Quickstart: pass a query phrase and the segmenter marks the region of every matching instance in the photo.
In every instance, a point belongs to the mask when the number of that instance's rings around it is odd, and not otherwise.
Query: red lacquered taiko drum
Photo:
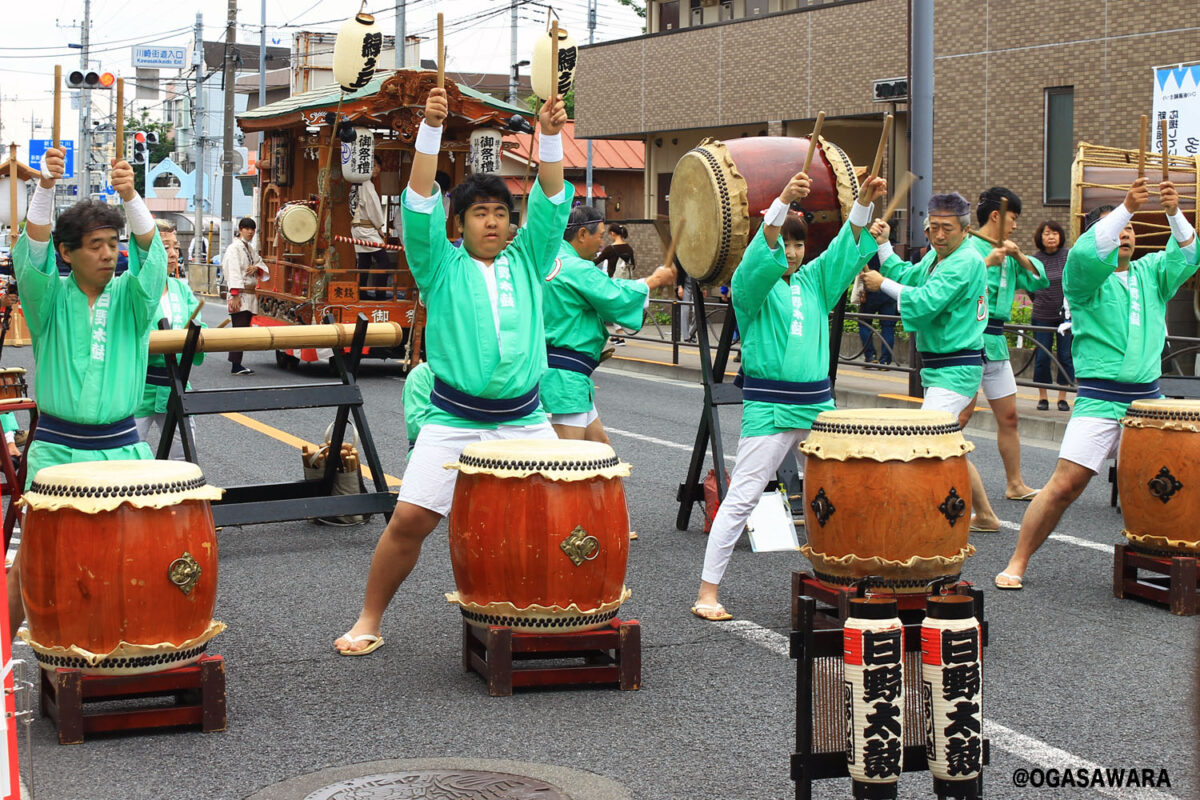
[[[669,206],[672,233],[679,236],[676,253],[682,267],[701,284],[720,285],[727,284],[751,237],[751,220],[760,218],[793,175],[802,170],[810,144],[808,139],[785,137],[748,137],[723,141],[708,139],[679,159],[672,176]],[[818,136],[818,148],[808,172],[813,186],[801,205],[814,216],[808,228],[806,258],[816,257],[833,240],[857,197],[858,187],[853,165],[842,149]]]
[[[207,484],[199,467],[186,461],[90,461],[40,469],[21,501],[27,505],[20,556],[22,593],[29,630],[21,633],[44,668],[70,667],[92,674],[127,675],[171,669],[199,660],[209,640],[226,628],[213,619],[218,574],[217,545],[210,501],[221,498],[222,490]]]
[[[1118,456],[1117,479],[1124,525],[1123,534],[1134,548],[1155,554],[1197,556],[1200,552],[1200,401],[1176,399],[1138,400],[1131,404],[1121,422],[1122,432]]]
[[[971,515],[971,499],[966,454],[974,447],[964,439],[955,419],[948,412],[902,409],[834,410],[819,414],[800,449],[806,455],[804,479],[805,521],[808,542],[800,550],[812,562],[817,579],[831,586],[846,586],[873,575],[883,579],[883,584],[899,593],[924,593],[932,581],[958,577],[964,560],[975,552],[968,540]]]
[[[621,479],[630,473],[629,465],[620,461],[608,444],[561,440],[508,440],[474,443],[465,448],[459,461],[450,467],[460,470],[449,520],[451,558],[457,590],[446,598],[459,606],[467,622],[479,626],[499,625],[526,632],[567,632],[599,628],[615,618],[618,608],[632,593],[624,585],[629,539],[628,513]]]

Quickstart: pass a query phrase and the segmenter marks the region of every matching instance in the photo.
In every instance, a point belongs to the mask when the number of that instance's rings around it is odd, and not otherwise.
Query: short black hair
[[[513,197],[502,177],[490,174],[472,174],[450,191],[450,200],[453,215],[461,222],[465,222],[465,212],[473,205],[480,202],[496,202],[504,204],[511,212],[514,206]]]
[[[237,227],[239,231],[243,229],[256,230],[256,223],[251,217],[244,217],[239,222]]]
[[[1059,247],[1061,250],[1066,244],[1066,237],[1063,227],[1053,220],[1044,220],[1038,227],[1035,232],[1033,240],[1037,250],[1044,250],[1043,239],[1043,235],[1046,230],[1057,232],[1060,238]]]
[[[981,193],[976,210],[977,221],[980,226],[985,225],[993,211],[999,211],[1003,199],[1007,197],[1008,205],[1008,210],[1018,216],[1021,214],[1022,205],[1019,196],[1008,188],[996,186],[988,189]]]
[[[591,206],[585,204],[581,204],[572,209],[563,236],[564,240],[568,242],[572,241],[581,229],[585,229],[592,234],[596,233],[600,225],[604,220],[603,214]]]
[[[78,250],[82,245],[84,235],[95,230],[111,228],[120,233],[125,223],[124,217],[119,209],[100,200],[86,199],[75,204],[58,217],[53,234],[56,244],[65,246],[68,252]]]
[[[1116,205],[1106,204],[1098,207],[1087,213],[1083,220],[1081,233],[1086,232],[1104,216],[1115,209]]]
[[[788,213],[784,222],[780,230],[780,235],[786,240],[799,241],[801,242],[806,241],[808,224],[804,215],[793,213]]]

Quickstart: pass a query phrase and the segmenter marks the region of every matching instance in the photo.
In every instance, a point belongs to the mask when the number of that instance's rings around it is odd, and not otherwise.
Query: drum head
[[[189,462],[153,460],[125,460],[117,461],[80,462],[46,467],[38,471],[29,489],[21,497],[31,510],[70,508],[86,513],[109,511],[126,502],[138,507],[164,507],[188,500],[218,500],[223,493],[222,489],[208,485],[199,467]]]
[[[1122,427],[1130,427],[1178,428],[1185,430],[1195,430],[1200,422],[1200,400],[1158,398],[1156,399],[1135,401],[1127,408],[1126,417],[1121,420]]]
[[[277,226],[283,239],[292,245],[304,245],[309,243],[315,238],[318,225],[317,216],[311,207],[306,204],[285,205],[278,213]]]
[[[670,217],[672,233],[679,236],[676,255],[686,272],[701,283],[709,283],[732,273],[748,241],[749,225],[746,183],[737,172],[726,146],[720,141],[706,141],[683,156],[675,167],[670,186]]]
[[[945,459],[964,455],[974,449],[974,445],[965,440],[955,418],[949,412],[913,409],[852,409],[821,412],[813,423],[810,435],[799,447],[807,455],[823,459],[844,460],[850,458],[863,458],[881,461],[907,461],[919,458]]]
[[[18,367],[11,367],[7,368],[0,368],[0,377],[9,376],[7,377],[18,376],[24,376],[26,373],[26,369]]]
[[[609,445],[597,442],[551,439],[505,440],[477,442],[466,446],[458,462],[449,466],[467,474],[490,474],[500,477],[525,477],[536,473],[555,480],[584,480],[594,477],[627,477],[630,473],[629,465],[621,462]]]

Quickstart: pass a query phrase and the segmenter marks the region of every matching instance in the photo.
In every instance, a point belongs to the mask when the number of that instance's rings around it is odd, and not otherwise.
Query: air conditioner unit
[[[702,6],[716,6],[719,2],[719,0],[702,0]]]
[[[904,77],[878,80],[873,81],[872,101],[877,102],[899,103],[908,101],[908,79]]]

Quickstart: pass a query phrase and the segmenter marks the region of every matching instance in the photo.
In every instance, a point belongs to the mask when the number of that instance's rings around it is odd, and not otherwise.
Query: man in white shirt
[[[356,241],[354,246],[357,260],[357,268],[361,270],[392,270],[387,251],[381,248],[358,244],[359,241],[386,244],[385,231],[386,221],[379,195],[374,185],[380,174],[382,166],[378,155],[375,155],[371,179],[357,185],[356,198],[352,205],[351,235]],[[386,299],[386,292],[378,292],[377,288],[387,286],[387,274],[359,274],[359,286],[364,299]]]
[[[256,229],[256,223],[249,217],[239,220],[237,237],[227,248],[222,260],[222,265],[228,284],[228,309],[232,327],[250,327],[253,315],[258,312],[256,289],[259,278],[266,279],[269,273],[257,250],[251,245]],[[254,372],[242,364],[243,352],[232,351],[227,355],[231,365],[231,375],[250,375]]]

